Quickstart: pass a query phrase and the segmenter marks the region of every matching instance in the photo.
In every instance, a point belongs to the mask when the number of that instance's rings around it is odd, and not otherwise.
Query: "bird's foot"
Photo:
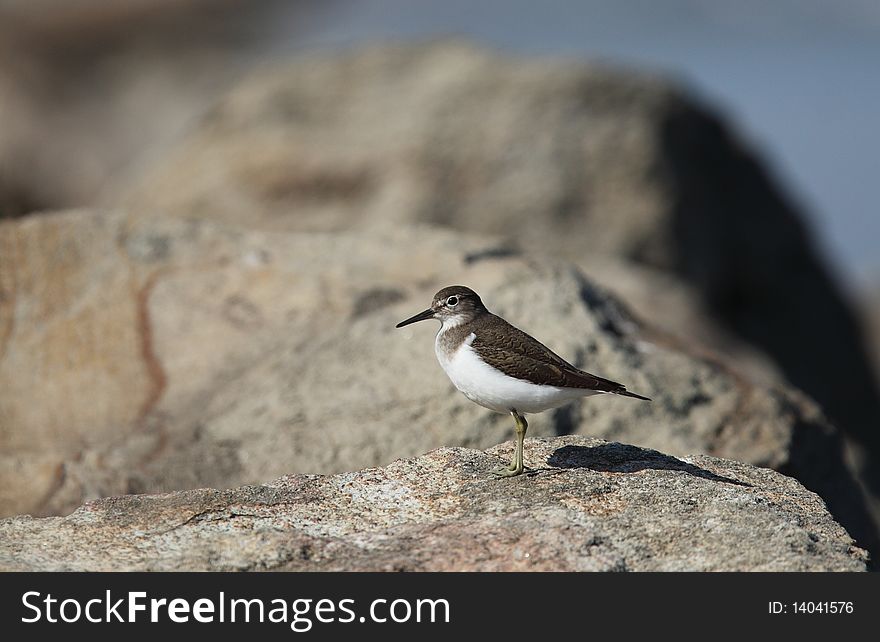
[[[505,467],[501,467],[491,470],[491,474],[497,477],[502,478],[513,477],[522,474],[525,470],[523,466],[517,466],[512,464],[511,466]]]

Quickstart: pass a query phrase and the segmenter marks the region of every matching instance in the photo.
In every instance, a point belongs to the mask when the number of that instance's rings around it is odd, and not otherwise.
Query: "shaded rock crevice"
[[[674,271],[697,288],[707,311],[739,337],[763,350],[777,363],[787,380],[817,401],[832,422],[870,454],[870,462],[880,462],[880,385],[862,329],[853,310],[816,249],[811,236],[796,208],[774,183],[755,155],[736,140],[726,125],[710,113],[681,98],[660,124],[664,178],[673,197],[670,207],[673,251],[670,263],[655,266]],[[872,463],[865,476],[875,495],[880,496],[880,465]],[[632,257],[650,264],[648,255]]]
[[[160,278],[163,274],[161,270],[157,270],[149,275],[141,286],[137,288],[134,295],[135,303],[135,316],[140,346],[140,354],[148,375],[149,385],[146,396],[138,412],[137,421],[143,422],[160,400],[167,386],[167,375],[159,357],[154,347],[153,330],[150,308],[150,296]]]

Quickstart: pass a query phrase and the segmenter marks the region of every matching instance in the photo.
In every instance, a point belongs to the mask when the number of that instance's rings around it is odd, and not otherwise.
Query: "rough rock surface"
[[[316,230],[369,229],[379,223],[431,223],[474,232],[497,234],[588,267],[585,258],[605,254],[672,275],[679,286],[662,285],[663,279],[639,279],[626,293],[631,304],[691,341],[697,338],[769,380],[789,381],[815,399],[838,427],[880,463],[880,387],[857,322],[813,246],[802,219],[750,150],[710,111],[663,78],[591,64],[502,57],[456,42],[423,46],[383,46],[332,54],[314,54],[252,76],[218,104],[176,149],[129,185],[113,185],[105,196],[109,202],[274,229]],[[880,464],[865,473],[880,498]],[[668,289],[677,293],[666,298],[651,294]]]
[[[90,498],[117,494],[247,484],[288,473],[333,473],[381,464],[441,446],[489,447],[513,435],[510,419],[474,405],[453,389],[434,359],[431,323],[395,330],[394,323],[424,308],[436,288],[456,282],[474,286],[490,307],[583,368],[619,381],[655,400],[651,403],[602,396],[531,418],[530,435],[587,434],[656,448],[677,455],[702,452],[775,468],[795,477],[826,500],[834,516],[869,549],[874,531],[858,488],[843,464],[840,436],[808,399],[788,389],[755,385],[709,356],[691,354],[688,346],[640,324],[621,304],[572,267],[530,254],[511,254],[499,241],[423,227],[355,233],[266,233],[173,218],[131,216],[117,212],[75,211],[0,223],[1,254],[15,258],[0,264],[0,390],[0,469],[5,513],[63,514]]]
[[[124,496],[90,502],[65,518],[18,517],[0,521],[0,570],[358,570],[503,571],[526,570],[589,571],[864,571],[866,555],[828,514],[821,499],[794,480],[769,470],[701,455],[679,459],[654,451],[581,436],[526,441],[526,463],[538,472],[513,479],[497,480],[487,472],[512,453],[511,442],[486,452],[445,447],[414,459],[395,461],[387,466],[331,476],[289,475],[268,484],[224,490],[201,489],[154,496]]]

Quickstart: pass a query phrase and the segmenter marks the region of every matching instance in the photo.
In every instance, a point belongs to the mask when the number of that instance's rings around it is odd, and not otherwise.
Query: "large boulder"
[[[792,479],[766,469],[700,455],[680,459],[650,450],[578,436],[526,441],[526,463],[537,470],[520,478],[498,480],[488,472],[511,453],[510,442],[487,451],[445,447],[413,459],[395,461],[386,466],[330,476],[289,475],[267,484],[225,490],[202,489],[155,496],[114,497],[89,503],[64,518],[17,517],[0,521],[0,570],[58,571],[219,571],[278,570],[413,571],[864,571],[867,555],[828,513],[821,499]]]
[[[90,205],[102,189],[129,174],[138,174],[142,163],[148,164],[177,139],[192,119],[225,92],[233,81],[283,42],[287,48],[305,19],[325,9],[329,2],[315,4],[290,0],[120,0],[2,0],[0,8],[0,218],[18,216],[41,210]],[[286,33],[270,27],[281,21],[285,24]]]
[[[115,184],[103,195],[107,202],[281,230],[369,230],[377,224],[427,222],[466,231],[495,234],[591,268],[621,259],[662,272],[667,278],[622,278],[628,302],[677,335],[701,340],[765,381],[788,381],[808,393],[868,457],[865,478],[880,497],[880,459],[880,393],[858,324],[813,246],[801,217],[752,153],[713,113],[666,79],[592,64],[509,58],[456,42],[425,45],[372,47],[341,53],[304,55],[296,61],[255,74],[218,103],[174,150],[128,184]]]
[[[73,211],[0,223],[0,287],[0,428],[4,513],[65,514],[86,499],[132,492],[153,492],[204,486],[231,487],[289,473],[336,473],[377,465],[444,445],[486,448],[512,435],[511,420],[474,405],[453,389],[434,359],[430,323],[395,330],[394,323],[425,307],[436,289],[456,282],[474,286],[491,308],[578,365],[655,399],[650,403],[615,397],[595,397],[531,419],[530,435],[587,434],[651,447],[679,455],[702,452],[775,468],[795,477],[826,500],[832,512],[864,546],[872,547],[876,534],[860,491],[844,464],[840,436],[811,401],[792,389],[755,384],[710,355],[693,353],[688,345],[639,321],[617,300],[572,266],[540,255],[514,253],[494,239],[426,227],[376,229],[368,233],[265,233],[197,221],[111,212]]]

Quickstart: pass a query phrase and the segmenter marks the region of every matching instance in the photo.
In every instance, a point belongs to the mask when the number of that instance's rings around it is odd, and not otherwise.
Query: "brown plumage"
[[[624,385],[583,371],[572,365],[537,340],[494,314],[488,312],[474,319],[469,329],[477,335],[472,346],[487,364],[510,376],[531,381],[538,384],[569,388],[579,388],[611,393],[645,400],[649,399],[626,390]]]

